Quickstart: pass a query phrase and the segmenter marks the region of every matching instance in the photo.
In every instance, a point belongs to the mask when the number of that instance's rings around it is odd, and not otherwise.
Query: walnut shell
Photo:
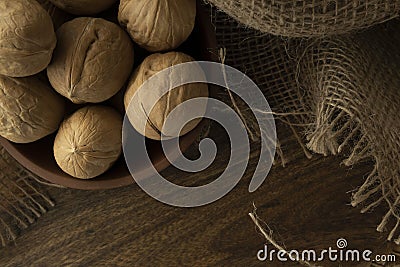
[[[11,1],[0,1],[0,74],[15,77],[24,77],[33,75],[38,73],[45,69],[51,60],[52,54],[56,44],[56,38],[51,17],[41,6],[36,0],[13,0]]]
[[[15,78],[0,75],[0,135],[9,140],[16,143],[28,143],[36,141],[56,131],[64,115],[64,102],[62,98],[54,92],[52,88],[35,77]]]
[[[112,108],[104,106],[92,106],[80,109],[63,122],[56,137],[54,144],[54,155],[57,163],[62,170],[73,177],[81,179],[90,179],[99,176],[108,170],[120,156],[122,151],[122,116]]]
[[[166,80],[157,79],[157,86],[151,88],[151,90],[140,90],[140,93],[134,97],[139,88],[151,77],[161,71],[172,66],[183,63],[193,61],[193,58],[183,53],[177,52],[171,52],[163,54],[154,54],[146,58],[133,75],[125,94],[124,101],[125,107],[129,120],[134,128],[141,134],[151,139],[157,140],[161,140],[161,133],[165,134],[164,138],[174,138],[179,136],[171,136],[170,131],[174,126],[169,126],[163,129],[165,120],[174,108],[188,100],[199,97],[208,97],[208,88],[207,84],[201,83],[192,83],[177,87],[165,94],[162,93],[164,88],[168,88],[170,83],[168,79]],[[180,133],[181,136],[194,129],[202,119],[195,119],[186,124]],[[145,110],[147,106],[143,104],[150,99],[159,99],[154,106],[152,110]],[[184,121],[176,121],[176,126],[178,126],[184,125]],[[201,112],[205,113],[206,106],[199,106]],[[171,74],[170,79],[178,79],[181,77],[173,77],[176,75]],[[189,75],[191,74],[174,73],[178,75]]]
[[[134,56],[133,53],[133,45],[127,33],[117,25],[103,19],[95,18],[77,18],[62,25],[57,32],[58,44],[54,52],[53,59],[47,70],[48,77],[55,90],[65,97],[78,104],[85,103],[100,103],[110,98],[120,90],[128,79],[133,67]]]
[[[101,12],[111,7],[117,0],[61,0],[50,0],[53,4],[59,8],[68,12],[75,15],[93,15]]]
[[[135,42],[149,51],[154,52],[169,50],[173,50],[182,44],[189,36],[193,30],[195,24],[196,10],[196,0],[190,0],[121,0],[120,4],[118,17],[120,24],[127,28],[129,33]]]

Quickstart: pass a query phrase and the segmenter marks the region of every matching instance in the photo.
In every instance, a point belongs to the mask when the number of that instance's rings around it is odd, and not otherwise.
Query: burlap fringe
[[[258,217],[257,213],[257,209],[254,203],[253,204],[253,212],[252,212],[248,214],[257,228],[269,244],[273,245],[278,251],[282,251],[285,255],[289,255],[289,251],[275,240],[273,232],[268,225],[268,224]],[[298,263],[304,266],[318,266],[310,263],[310,262],[299,259],[298,258]]]
[[[267,147],[268,151],[261,151],[264,153],[270,153],[270,156],[273,160],[274,165],[280,164],[285,168],[287,161],[281,148],[281,143],[280,145],[279,139],[275,140],[271,140],[269,136],[261,131],[260,130],[256,121],[252,114],[255,112],[265,113],[265,111],[257,110],[252,110],[243,102],[236,98],[232,93],[229,87],[227,82],[227,78],[225,73],[225,69],[223,69],[222,72],[225,76],[224,78],[226,86],[226,92],[229,101],[232,107],[242,120],[245,129],[248,135],[251,142],[261,142],[262,138],[267,138],[271,142],[275,143],[276,150],[274,155]],[[226,62],[227,51],[225,47],[219,49],[218,55],[219,59],[222,64],[222,68]],[[273,111],[271,115],[277,115]]]
[[[9,156],[7,152],[1,147],[0,150],[0,242],[1,246],[5,246],[11,241],[15,241],[22,229],[26,229],[29,225],[34,223],[36,219],[44,215],[49,207],[54,207],[55,203],[44,193],[42,191],[33,180],[37,178],[25,170]]]

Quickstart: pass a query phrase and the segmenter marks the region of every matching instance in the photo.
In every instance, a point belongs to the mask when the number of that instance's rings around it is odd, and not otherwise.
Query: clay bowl
[[[36,142],[28,144],[16,144],[0,137],[0,143],[20,164],[33,173],[50,182],[70,188],[88,190],[98,190],[115,188],[129,185],[135,182],[129,172],[124,159],[122,155],[111,169],[102,175],[94,179],[88,180],[82,180],[74,178],[63,172],[56,164],[53,154],[53,145],[55,134],[53,134]],[[199,3],[195,29],[188,41],[181,46],[177,51],[182,51],[194,57],[198,60],[214,60],[214,55],[210,53],[210,48],[216,48],[215,33],[208,14]],[[171,164],[166,158],[159,142],[147,139],[146,143],[149,155],[155,168],[160,172]],[[186,151],[197,138],[206,123],[202,122],[194,130],[179,138],[181,151]],[[112,106],[122,112],[124,107],[122,102],[124,91],[123,89],[119,94],[105,104]],[[135,56],[136,66],[149,54],[142,49],[135,47]],[[69,114],[81,107],[70,104],[67,108]],[[138,166],[143,166],[144,174],[149,166],[137,162]],[[140,177],[142,180],[146,177]]]

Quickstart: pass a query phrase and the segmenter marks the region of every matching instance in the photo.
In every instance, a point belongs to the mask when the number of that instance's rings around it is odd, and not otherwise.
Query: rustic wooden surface
[[[350,248],[370,249],[376,252],[387,252],[394,248],[385,241],[386,234],[377,233],[375,229],[383,214],[383,210],[377,210],[373,213],[363,215],[349,205],[350,191],[360,185],[364,177],[372,168],[370,162],[350,169],[341,165],[338,158],[314,156],[311,160],[306,159],[298,145],[290,136],[287,129],[283,127],[281,131],[283,149],[291,160],[287,167],[275,166],[266,181],[259,190],[251,194],[247,190],[251,171],[230,194],[217,202],[200,208],[187,209],[171,207],[158,202],[147,195],[136,186],[107,191],[90,192],[53,188],[48,188],[49,193],[57,202],[57,207],[24,232],[15,244],[0,250],[0,266],[226,266],[264,266],[269,264],[258,262],[256,252],[264,247],[265,240],[256,229],[248,215],[253,209],[253,202],[257,207],[258,215],[269,225],[278,241],[289,249],[320,249],[334,247],[338,238],[347,238]],[[195,176],[177,174],[175,170],[169,169],[164,174],[172,180],[184,184],[202,184],[209,181],[213,176],[207,177],[203,174]],[[211,135],[218,139],[224,138],[212,131]],[[222,155],[229,148],[221,146]],[[215,174],[216,166],[207,173]],[[294,262],[283,266],[297,266]],[[279,266],[276,261],[268,266]],[[340,266],[355,266],[355,264],[343,264]]]

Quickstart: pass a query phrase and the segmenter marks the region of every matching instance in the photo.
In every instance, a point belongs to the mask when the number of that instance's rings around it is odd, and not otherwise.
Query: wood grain
[[[384,213],[379,209],[369,214],[360,214],[359,210],[349,206],[351,191],[360,185],[364,177],[373,167],[368,163],[350,169],[342,166],[338,158],[314,156],[311,160],[306,159],[286,128],[282,127],[281,135],[284,150],[291,160],[287,167],[275,166],[266,181],[259,190],[251,194],[247,191],[251,172],[251,168],[236,188],[224,198],[212,204],[198,208],[186,209],[167,206],[149,197],[135,185],[128,187],[107,191],[85,191],[51,188],[46,188],[57,202],[57,208],[51,211],[25,232],[15,245],[0,250],[0,266],[226,266],[281,266],[276,262],[267,264],[259,262],[256,257],[257,251],[263,248],[265,241],[247,214],[253,210],[253,202],[258,208],[257,213],[271,227],[277,240],[289,249],[322,249],[335,245],[338,238],[347,238],[350,248],[370,249],[376,252],[390,251],[393,247],[385,241],[386,234],[377,233],[375,229]],[[178,175],[174,169],[167,169],[164,173],[170,180],[179,181],[183,184],[192,184],[205,183],[217,175],[218,164],[224,164],[224,157],[229,156],[228,147],[220,146],[218,162],[208,170],[209,175]],[[216,139],[218,144],[223,144],[225,136],[213,130],[210,136]],[[252,167],[256,159],[257,152],[252,157]],[[339,266],[337,262],[325,265]],[[292,263],[283,266],[297,266]],[[351,264],[341,266],[356,266]]]

